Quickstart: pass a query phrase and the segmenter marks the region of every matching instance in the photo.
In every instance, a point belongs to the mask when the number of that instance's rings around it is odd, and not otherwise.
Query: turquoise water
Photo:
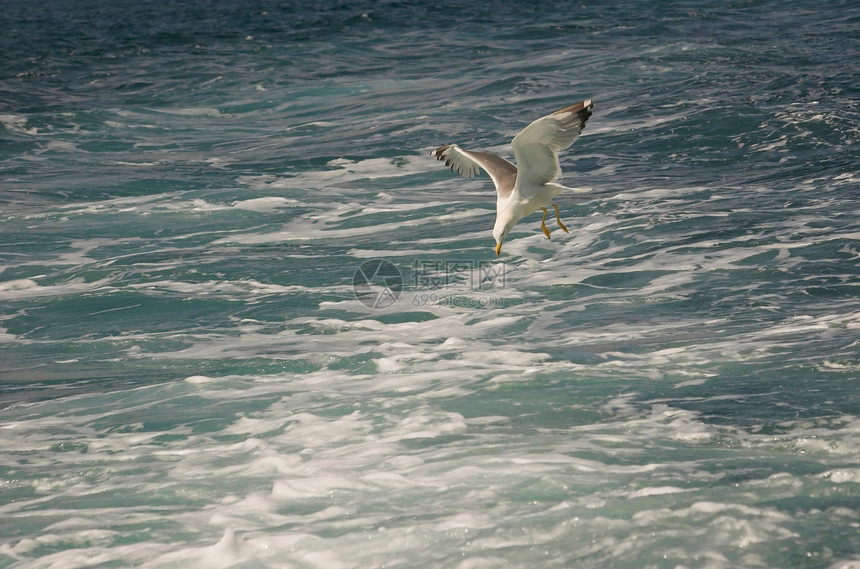
[[[860,291],[857,157],[860,11],[852,3],[774,2],[622,2],[607,6],[422,3],[246,3],[12,2],[0,12],[0,524],[0,567],[371,567],[860,568]],[[565,185],[593,190],[557,199],[570,232],[543,237],[538,213],[519,222],[497,258],[491,233],[496,202],[488,176],[461,180],[428,155],[445,142],[511,157],[510,138],[538,115],[592,97],[595,111],[579,140],[560,155]],[[380,296],[383,273],[394,296]]]

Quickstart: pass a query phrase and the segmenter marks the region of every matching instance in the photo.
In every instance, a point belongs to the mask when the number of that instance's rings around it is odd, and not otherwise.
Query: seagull
[[[582,193],[590,190],[569,188],[554,182],[561,174],[558,152],[570,146],[578,136],[592,112],[592,99],[561,108],[532,122],[513,138],[512,145],[517,165],[490,153],[463,150],[455,144],[441,146],[432,151],[430,155],[437,158],[463,177],[470,178],[483,169],[488,173],[494,184],[497,192],[497,211],[493,234],[496,243],[495,254],[500,255],[503,242],[514,225],[524,217],[539,209],[543,211],[541,230],[550,239],[550,230],[546,227],[547,207],[554,207],[558,226],[567,233],[567,228],[561,221],[558,207],[552,200],[565,190]]]

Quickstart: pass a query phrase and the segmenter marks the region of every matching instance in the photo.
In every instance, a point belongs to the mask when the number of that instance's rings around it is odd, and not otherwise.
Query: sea
[[[623,0],[618,2],[189,0],[4,0],[0,12],[0,568],[617,569],[860,568],[860,5],[852,0]],[[534,119],[589,98],[594,112],[577,142],[560,153],[563,185],[591,191],[557,197],[564,232],[549,212],[550,240],[540,231],[540,210],[516,224],[497,257],[492,236],[496,201],[490,177],[461,178],[429,154],[444,143],[512,158],[511,138]]]

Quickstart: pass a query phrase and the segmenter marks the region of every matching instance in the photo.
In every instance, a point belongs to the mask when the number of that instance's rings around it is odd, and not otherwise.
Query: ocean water
[[[173,2],[6,0],[0,20],[0,567],[61,569],[82,567],[319,568],[859,568],[860,564],[860,92],[860,9],[855,2],[776,1],[567,3],[563,2]],[[561,154],[564,184],[593,191],[557,199],[569,232],[542,236],[538,213],[520,221],[496,258],[492,236],[495,201],[490,178],[459,179],[428,154],[445,142],[511,157],[510,138],[532,119],[585,98],[594,98],[594,113],[576,144]]]

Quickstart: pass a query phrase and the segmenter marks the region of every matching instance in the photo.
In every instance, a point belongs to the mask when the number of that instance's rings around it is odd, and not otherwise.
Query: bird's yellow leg
[[[550,237],[550,232],[546,226],[545,222],[548,212],[546,208],[542,208],[543,212],[543,216],[541,228],[544,233],[549,240]]]
[[[568,228],[564,225],[560,219],[559,209],[557,205],[556,204],[552,204],[555,210],[558,225],[567,233],[569,233]]]

